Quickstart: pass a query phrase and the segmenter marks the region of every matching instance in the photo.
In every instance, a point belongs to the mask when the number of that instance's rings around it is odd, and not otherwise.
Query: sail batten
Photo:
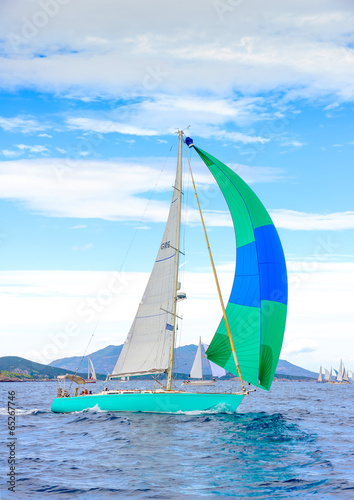
[[[234,171],[206,152],[194,146],[194,148],[212,173],[224,196],[230,211],[235,231],[237,255],[234,282],[226,309],[227,320],[230,326],[243,379],[268,391],[273,379],[283,340],[287,307],[287,283],[285,259],[278,234],[268,213],[256,195],[249,187]],[[207,358],[232,373],[237,374],[236,367],[231,355],[230,343],[226,334],[225,321],[222,319],[207,352]]]

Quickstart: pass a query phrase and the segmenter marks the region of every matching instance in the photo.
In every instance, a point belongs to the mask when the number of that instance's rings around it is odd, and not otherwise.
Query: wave
[[[17,409],[16,407],[15,412],[15,414],[18,415],[31,415],[44,414],[49,413],[48,411],[44,411],[37,408],[31,409]],[[4,415],[8,416],[8,408],[0,408],[0,415]]]
[[[221,403],[207,410],[195,410],[187,411],[167,412],[170,414],[177,414],[194,415],[198,415],[219,414],[236,414],[236,412],[231,409],[230,406],[225,403]]]

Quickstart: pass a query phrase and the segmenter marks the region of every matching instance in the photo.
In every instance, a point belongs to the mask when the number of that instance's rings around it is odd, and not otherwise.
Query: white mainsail
[[[323,381],[322,374],[322,366],[320,366],[319,374],[318,378],[318,382],[322,382]]]
[[[332,381],[332,367],[331,367],[328,381],[330,384]]]
[[[202,365],[202,355],[201,338],[199,338],[199,342],[196,355],[194,361],[189,377],[197,379],[201,379],[203,378]]]
[[[325,367],[324,369],[324,373],[325,371],[324,378],[325,382],[329,382],[330,373],[329,372]]]
[[[338,370],[337,378],[337,382],[342,382],[343,380],[343,364],[341,359],[340,363],[339,372]]]
[[[348,374],[344,366],[343,369],[343,381],[345,382],[349,382]]]
[[[179,153],[176,177],[170,210],[165,230],[155,263],[136,315],[113,372],[111,376],[129,376],[167,372],[169,365],[173,335],[175,327],[176,288],[178,268],[181,202],[182,178],[182,166]]]

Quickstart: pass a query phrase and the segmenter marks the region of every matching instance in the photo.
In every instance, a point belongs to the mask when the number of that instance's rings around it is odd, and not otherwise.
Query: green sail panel
[[[266,209],[253,191],[235,172],[214,157],[198,148],[193,146],[213,175],[224,196],[231,214],[235,232],[237,257],[234,282],[226,310],[228,320],[241,372],[243,379],[266,390],[270,388],[278,362],[284,334],[287,305],[287,280],[285,259],[278,234]],[[207,358],[234,374],[238,374],[233,358],[224,320],[222,319],[206,354]]]

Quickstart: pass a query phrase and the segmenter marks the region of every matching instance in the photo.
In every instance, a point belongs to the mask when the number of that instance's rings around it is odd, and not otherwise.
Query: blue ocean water
[[[194,415],[138,414],[88,411],[74,414],[54,414],[49,411],[56,389],[56,383],[0,383],[1,419],[1,499],[82,499],[86,500],[131,499],[214,499],[225,498],[284,499],[354,499],[354,385],[340,385],[291,382],[275,382],[269,393],[258,391],[245,398],[237,414],[198,414]],[[8,390],[16,392],[17,415],[16,420],[16,493],[8,492],[6,482],[8,449],[7,408]],[[230,383],[222,382],[222,386],[226,391]]]

